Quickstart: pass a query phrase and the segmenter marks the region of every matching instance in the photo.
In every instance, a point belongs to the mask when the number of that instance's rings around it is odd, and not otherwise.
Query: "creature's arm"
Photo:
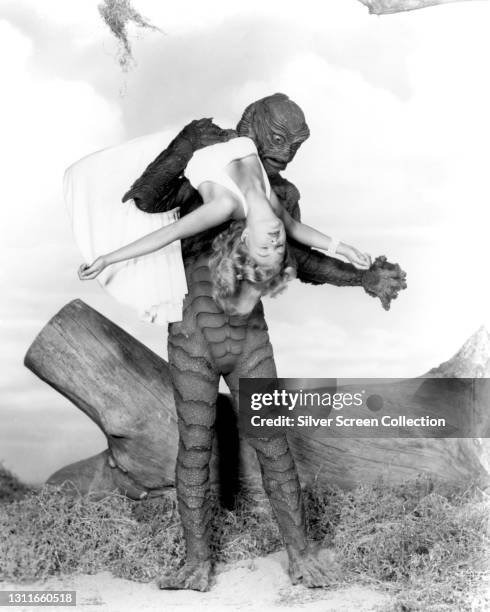
[[[368,270],[359,270],[352,265],[330,257],[316,250],[294,242],[290,247],[297,263],[297,276],[303,282],[310,283],[315,285],[324,284],[330,284],[338,286],[362,286],[370,296],[379,298],[384,309],[389,311],[391,300],[397,298],[399,292],[407,287],[406,280],[406,274],[398,264],[390,263],[385,256],[378,256]]]
[[[79,277],[83,280],[88,280],[94,278],[107,266],[115,263],[142,256],[160,249],[176,241],[199,233],[219,225],[231,217],[234,206],[233,202],[225,203],[216,200],[201,206],[184,217],[168,225],[148,234],[133,242],[107,254],[100,256],[90,265],[82,265],[79,269]]]
[[[406,274],[398,264],[393,264],[387,261],[386,257],[380,256],[375,259],[369,270],[358,270],[352,265],[326,255],[314,249],[291,240],[289,246],[297,264],[297,277],[303,282],[310,283],[315,285],[328,284],[339,286],[362,286],[367,293],[373,297],[379,297],[384,309],[389,310],[391,300],[396,298],[401,290],[406,288]],[[293,184],[278,175],[270,182],[281,203],[295,220],[300,221],[299,192]]]
[[[122,199],[123,203],[132,198],[136,206],[144,212],[153,213],[167,211],[178,206],[184,206],[189,197],[195,192],[186,178],[182,176],[184,170],[195,151],[210,144],[225,141],[237,135],[234,131],[223,129],[214,124],[209,117],[191,122],[179,133],[164,151],[159,154],[155,160],[150,163],[143,173],[134,183]],[[181,209],[181,214],[188,212]]]

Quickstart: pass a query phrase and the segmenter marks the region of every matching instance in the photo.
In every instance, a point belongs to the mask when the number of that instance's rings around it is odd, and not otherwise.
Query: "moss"
[[[120,45],[120,49],[118,57],[118,61],[122,69],[126,71],[134,64],[131,45],[128,34],[128,26],[132,23],[139,27],[154,30],[161,31],[142,16],[131,6],[130,0],[105,0],[98,5],[99,13],[104,21],[118,41]]]

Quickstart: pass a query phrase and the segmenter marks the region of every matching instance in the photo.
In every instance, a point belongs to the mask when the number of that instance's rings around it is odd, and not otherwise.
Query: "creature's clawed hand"
[[[208,591],[210,587],[212,568],[210,561],[187,561],[182,568],[169,575],[167,574],[158,579],[157,583],[160,589],[182,590],[187,589],[201,591]]]
[[[378,256],[375,260],[369,270],[363,273],[362,281],[362,285],[367,293],[374,297],[379,297],[383,307],[386,311],[390,309],[391,300],[396,299],[399,292],[407,287],[406,278],[406,273],[401,269],[399,265],[388,262],[386,256]]]
[[[304,553],[300,553],[290,554],[289,573],[292,584],[302,584],[307,587],[313,588],[318,587],[329,587],[339,581],[339,568],[334,559],[333,554],[326,551],[321,551],[310,545]]]

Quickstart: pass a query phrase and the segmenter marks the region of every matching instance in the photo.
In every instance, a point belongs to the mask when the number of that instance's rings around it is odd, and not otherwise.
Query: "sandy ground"
[[[291,585],[286,572],[287,565],[285,552],[279,552],[253,561],[239,562],[218,568],[215,585],[207,594],[190,591],[161,591],[152,583],[138,583],[114,577],[108,572],[91,575],[76,575],[17,586],[19,590],[77,590],[77,607],[72,609],[94,610],[98,612],[133,612],[139,610],[151,612],[173,611],[180,612],[226,612],[240,611],[249,612],[286,611],[305,612],[373,612],[389,602],[388,595],[369,588],[358,586],[334,590],[312,589]],[[15,607],[16,610],[58,610],[71,608],[44,607]],[[0,583],[1,590],[11,590],[17,588],[11,583]]]

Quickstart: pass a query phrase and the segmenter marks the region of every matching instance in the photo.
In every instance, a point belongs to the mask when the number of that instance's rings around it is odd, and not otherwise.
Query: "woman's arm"
[[[94,278],[107,266],[121,261],[138,257],[158,250],[176,241],[196,234],[221,224],[231,217],[235,205],[232,200],[221,199],[223,200],[214,200],[197,208],[197,209],[171,224],[148,234],[137,240],[116,250],[98,257],[91,265],[83,264],[79,269],[79,276],[82,281]]]
[[[368,269],[371,264],[371,259],[369,255],[362,253],[356,248],[339,241],[335,246],[333,239],[312,227],[294,219],[281,204],[276,196],[272,191],[271,196],[271,205],[278,216],[282,219],[287,234],[299,243],[312,247],[328,251],[332,255],[337,254],[347,258],[354,266],[363,269]],[[336,246],[335,250],[331,249]]]

